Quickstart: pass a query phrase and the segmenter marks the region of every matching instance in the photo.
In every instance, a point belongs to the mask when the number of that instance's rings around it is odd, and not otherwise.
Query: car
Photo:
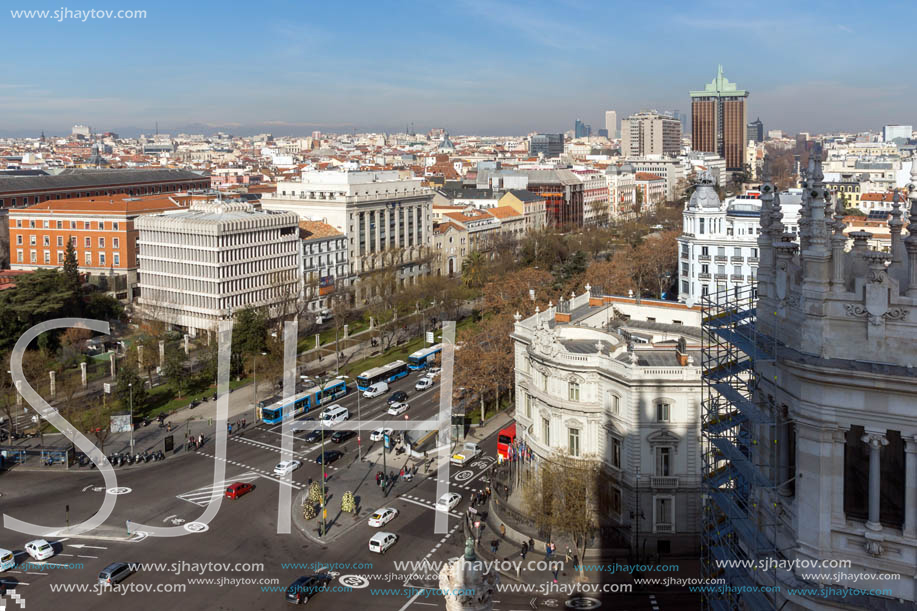
[[[335,432],[331,437],[331,441],[334,443],[342,443],[357,435],[356,431],[350,430],[341,430]]]
[[[307,443],[315,443],[321,441],[322,437],[322,430],[318,429],[313,429],[315,430],[308,431],[303,440]]]
[[[393,519],[398,515],[398,510],[390,507],[385,507],[379,509],[371,515],[368,521],[368,525],[371,527],[381,527]]]
[[[135,572],[134,563],[116,562],[105,567],[99,574],[98,579],[98,583],[104,586],[113,585],[119,583]]]
[[[369,551],[382,554],[396,542],[398,538],[396,534],[389,532],[377,532],[369,541]]]
[[[407,393],[403,391],[395,391],[389,398],[387,402],[390,405],[397,403],[405,402],[408,397]]]
[[[434,379],[440,375],[441,371],[441,367],[433,367],[429,369],[425,375],[426,378]]]
[[[430,388],[433,386],[434,382],[433,378],[429,377],[423,377],[415,383],[415,390],[422,391]]]
[[[387,433],[391,438],[394,432],[392,428],[380,428],[379,429],[373,430],[370,435],[370,441],[384,441],[384,437]]]
[[[454,492],[450,492],[442,495],[436,502],[436,509],[442,511],[448,511],[453,509],[460,503],[462,498],[460,494]]]
[[[335,450],[330,450],[319,454],[315,459],[316,464],[330,464],[334,462],[343,456],[343,452]]]
[[[274,474],[281,476],[296,470],[301,467],[302,463],[297,460],[292,460],[288,461],[282,461],[276,465],[273,471]]]
[[[34,560],[44,560],[53,556],[55,552],[49,542],[44,539],[36,539],[25,544],[24,549]]]
[[[402,403],[395,403],[391,405],[388,411],[387,410],[388,415],[396,416],[401,414],[407,411],[410,404],[401,402]]]
[[[239,482],[235,482],[228,486],[225,491],[225,497],[231,499],[237,499],[251,491],[255,488],[252,484]]]
[[[288,587],[285,593],[285,598],[288,602],[296,604],[305,604],[318,593],[325,590],[330,577],[324,574],[317,574],[309,576],[301,576]]]

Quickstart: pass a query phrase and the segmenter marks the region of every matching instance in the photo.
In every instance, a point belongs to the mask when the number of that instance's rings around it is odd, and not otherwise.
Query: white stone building
[[[701,508],[699,447],[700,367],[700,311],[678,303],[629,298],[592,296],[586,293],[524,320],[518,317],[514,328],[517,435],[531,448],[537,460],[548,460],[556,450],[574,457],[599,460],[610,481],[604,516],[613,525],[630,531],[631,544],[646,548],[647,553],[693,552],[697,549]]]
[[[248,307],[266,307],[273,313],[282,301],[300,298],[302,290],[300,270],[301,249],[297,225],[299,218],[293,213],[257,211],[249,204],[235,201],[209,201],[193,204],[189,210],[176,213],[141,216],[135,221],[138,228],[140,309],[147,316],[189,329],[193,333],[197,330],[215,330],[219,320],[231,318],[235,311]]]
[[[628,164],[609,166],[605,173],[605,178],[609,193],[609,203],[611,219],[629,218],[635,215],[636,192],[636,180],[634,167]]]
[[[634,168],[635,172],[643,172],[655,174],[665,179],[666,192],[665,197],[667,201],[675,201],[677,188],[680,182],[687,179],[686,160],[682,157],[655,155],[641,157],[627,157],[626,162]]]
[[[397,171],[305,171],[300,181],[278,183],[276,194],[262,198],[262,207],[266,210],[285,210],[294,212],[305,220],[321,220],[346,234],[350,275],[360,278],[389,265],[396,265],[398,281],[401,286],[415,283],[418,277],[430,274],[429,258],[432,244],[432,206],[433,192],[421,185],[421,178],[405,178]],[[357,285],[355,297],[359,303],[372,297]]]
[[[707,172],[701,174],[692,195],[686,205],[683,215],[683,232],[678,239],[679,257],[679,301],[692,304],[700,302],[701,297],[724,289],[751,285],[756,282],[759,257],[757,241],[760,230],[761,201],[751,196],[733,197],[721,202],[714,188],[712,175]],[[802,191],[794,189],[779,195],[783,208],[786,228],[789,233],[796,233]]]

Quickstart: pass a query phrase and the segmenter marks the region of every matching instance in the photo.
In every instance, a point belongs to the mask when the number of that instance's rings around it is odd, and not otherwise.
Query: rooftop
[[[12,216],[39,214],[44,215],[49,214],[109,214],[113,215],[140,214],[184,209],[187,207],[186,198],[180,198],[169,194],[136,197],[125,194],[116,194],[110,196],[49,200],[21,209],[10,209]]]
[[[168,169],[66,169],[55,175],[24,176],[20,175],[0,175],[0,194],[34,191],[57,190],[165,182],[207,179],[203,175],[186,170]]]

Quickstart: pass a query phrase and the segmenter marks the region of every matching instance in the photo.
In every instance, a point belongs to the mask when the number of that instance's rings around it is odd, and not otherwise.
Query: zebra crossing
[[[231,483],[239,482],[248,483],[260,477],[260,474],[252,472],[246,472],[234,478],[225,480],[219,484],[206,486],[187,492],[177,495],[177,498],[202,507],[207,506],[213,499],[223,495],[226,487]]]

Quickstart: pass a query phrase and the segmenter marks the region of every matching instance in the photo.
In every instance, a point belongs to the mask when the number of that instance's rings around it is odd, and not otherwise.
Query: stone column
[[[382,249],[380,248],[381,230],[381,225],[382,209],[377,209],[375,215],[375,245],[376,251],[381,253]]]
[[[865,526],[871,530],[878,531],[882,529],[880,521],[880,499],[881,473],[880,452],[882,447],[887,445],[888,441],[883,432],[868,432],[861,437],[861,441],[867,444],[870,448],[869,467],[868,508],[868,520]]]
[[[783,405],[775,407],[778,416],[777,433],[777,459],[778,491],[781,496],[791,496],[791,489],[788,482],[793,476],[789,468],[790,461],[789,450],[789,440],[788,427],[792,425],[788,421],[788,412],[786,406]]]
[[[317,350],[320,346],[320,336],[319,334],[315,334],[315,349]]]
[[[905,440],[906,463],[905,474],[905,519],[903,532],[904,536],[913,538],[917,537],[917,435]]]
[[[184,346],[184,350],[187,356],[190,352],[190,346],[189,342],[190,338],[189,334],[184,334],[183,341]]]
[[[832,476],[833,480],[832,491],[832,522],[839,526],[843,526],[847,523],[844,511],[844,462],[846,446],[846,429],[837,429],[832,433],[833,445],[834,467]]]
[[[110,352],[110,367],[111,377],[115,378],[116,374],[116,361],[115,354],[114,352]]]
[[[22,381],[18,379],[15,383],[16,393],[17,391],[16,402],[16,406],[22,406],[23,402],[23,398],[21,393]]]
[[[348,338],[349,332],[349,325],[347,324],[346,323],[343,327],[343,337],[344,339]]]
[[[370,330],[374,329],[374,319],[371,315],[369,318],[369,328]]]
[[[81,374],[81,382],[83,387],[86,387],[88,382],[87,371],[87,363],[83,362],[80,364]]]
[[[144,350],[144,346],[143,345],[139,345],[137,346],[138,358],[138,364],[140,369],[143,369],[144,365],[143,354]]]
[[[395,216],[394,237],[394,243],[397,248],[402,246],[401,234],[403,217],[402,209],[400,205],[392,210]]]
[[[50,385],[50,394],[51,398],[56,398],[56,371],[49,371]]]
[[[158,342],[159,348],[159,366],[164,368],[165,352],[165,343],[162,339]]]

